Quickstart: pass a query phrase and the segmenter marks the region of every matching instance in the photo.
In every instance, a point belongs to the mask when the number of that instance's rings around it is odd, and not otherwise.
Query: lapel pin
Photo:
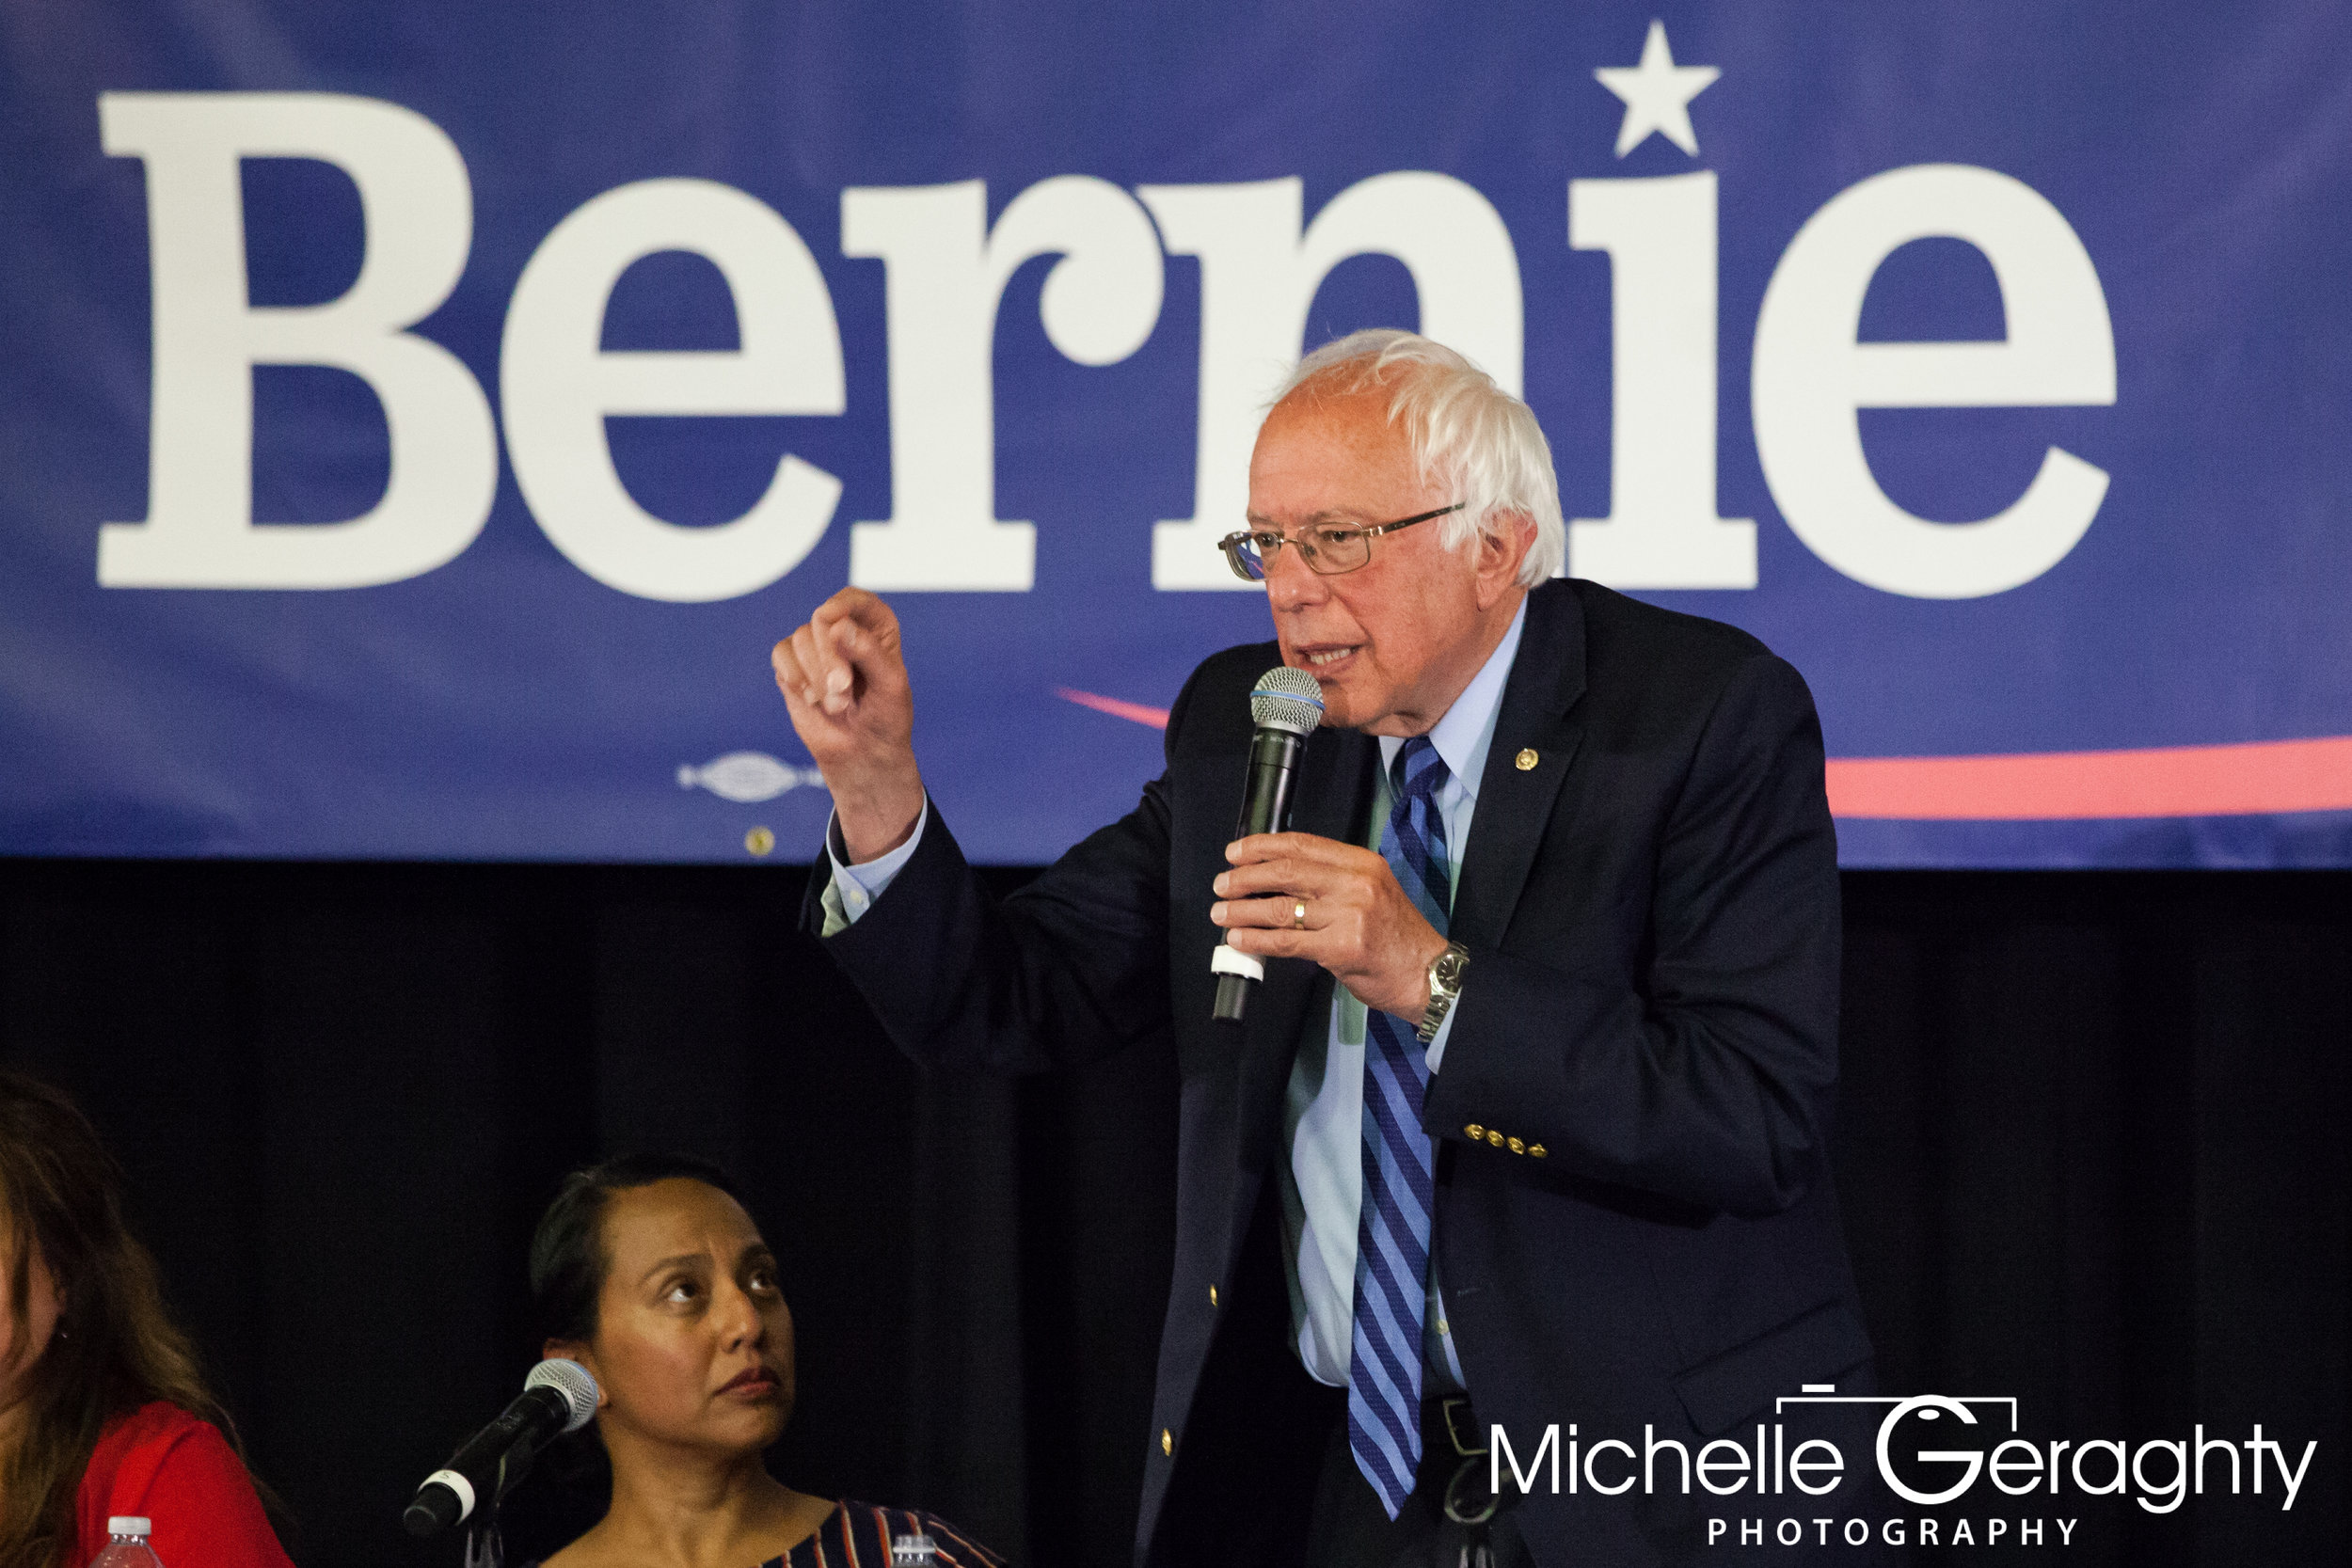
[[[1537,752],[1532,748],[1522,750],[1516,755],[1516,766],[1519,771],[1532,771],[1538,765],[1539,757]]]

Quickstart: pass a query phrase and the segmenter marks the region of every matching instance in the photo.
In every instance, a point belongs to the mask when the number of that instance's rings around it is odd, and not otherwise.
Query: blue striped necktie
[[[1423,1048],[1411,1029],[1391,1014],[1369,1009],[1363,1086],[1363,1177],[1354,1294],[1348,1406],[1351,1453],[1392,1519],[1413,1489],[1420,1457],[1424,1322],[1434,1206],[1434,1152],[1421,1115],[1429,1075]],[[1442,934],[1447,932],[1451,892],[1450,855],[1437,797],[1450,773],[1426,736],[1407,739],[1393,763],[1391,811],[1382,842],[1382,854],[1421,913]]]

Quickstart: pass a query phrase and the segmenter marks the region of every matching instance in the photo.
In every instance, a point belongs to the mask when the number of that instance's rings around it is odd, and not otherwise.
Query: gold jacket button
[[[1515,760],[1517,768],[1521,771],[1533,770],[1538,764],[1539,758],[1537,752],[1533,749],[1524,749],[1518,752]]]
[[[1213,1308],[1219,1304],[1219,1294],[1217,1287],[1213,1284],[1208,1289],[1208,1297]]]
[[[1519,1137],[1512,1137],[1507,1140],[1509,1150],[1515,1154],[1522,1154],[1526,1152],[1526,1146]]]
[[[1170,1430],[1164,1428],[1161,1435],[1161,1447],[1164,1455],[1172,1455],[1172,1433]]]
[[[1465,1131],[1468,1136],[1473,1140],[1483,1139],[1486,1130],[1481,1124],[1467,1124]]]
[[[1504,1146],[1506,1136],[1499,1131],[1489,1130],[1486,1135],[1486,1140],[1491,1147],[1500,1148]]]
[[[1528,1152],[1531,1156],[1538,1159],[1546,1157],[1549,1151],[1542,1144],[1538,1143],[1530,1146]]]

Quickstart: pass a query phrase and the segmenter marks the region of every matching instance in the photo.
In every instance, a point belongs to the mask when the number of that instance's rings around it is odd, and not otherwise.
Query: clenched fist
[[[853,586],[841,590],[818,607],[809,622],[774,645],[771,661],[795,729],[825,778],[851,863],[871,861],[906,841],[920,816],[926,796],[912,746],[913,705],[897,616],[882,599]]]

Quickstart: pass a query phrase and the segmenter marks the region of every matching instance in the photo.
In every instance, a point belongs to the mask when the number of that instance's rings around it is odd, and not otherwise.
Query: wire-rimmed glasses
[[[1371,539],[1461,510],[1466,503],[1458,502],[1390,523],[1369,526],[1340,524],[1314,524],[1291,536],[1273,531],[1243,531],[1220,538],[1218,546],[1236,576],[1252,582],[1263,581],[1284,545],[1295,546],[1308,568],[1322,576],[1339,575],[1356,570],[1370,562]]]

